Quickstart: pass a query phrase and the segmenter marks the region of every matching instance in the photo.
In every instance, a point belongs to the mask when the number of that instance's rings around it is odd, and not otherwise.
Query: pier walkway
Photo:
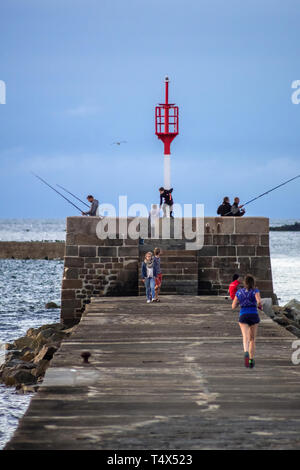
[[[292,342],[297,338],[262,314],[257,343],[256,368],[247,370],[243,364],[242,339],[237,321],[238,313],[231,311],[231,303],[222,297],[174,296],[167,295],[157,304],[146,304],[144,297],[93,298],[82,320],[71,337],[63,342],[46,374],[44,381],[6,449],[112,449],[117,450],[154,449],[300,449],[300,365],[292,365]],[[91,352],[90,364],[82,364],[81,351]]]

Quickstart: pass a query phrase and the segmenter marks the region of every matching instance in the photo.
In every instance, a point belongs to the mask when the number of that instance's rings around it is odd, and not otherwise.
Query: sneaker
[[[244,361],[245,367],[249,367],[249,353],[247,352],[245,352],[244,357]]]
[[[147,303],[150,303],[151,302],[148,298],[147,301]]]
[[[253,359],[249,359],[249,368],[254,368],[255,364],[255,360]]]

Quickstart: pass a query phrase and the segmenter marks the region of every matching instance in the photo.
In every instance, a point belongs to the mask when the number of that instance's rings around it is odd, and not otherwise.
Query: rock
[[[37,385],[20,385],[18,389],[16,386],[16,388],[18,391],[18,393],[25,393],[23,394],[30,393],[34,393],[38,391],[39,386]]]
[[[0,378],[1,382],[7,383],[7,380],[10,381],[9,377],[13,377],[16,373],[17,372],[21,370],[25,371],[25,370],[29,372],[30,373],[35,369],[37,368],[37,364],[33,364],[32,362],[28,362],[22,361],[19,359],[12,359],[5,362],[2,365],[0,369]]]
[[[1,369],[2,372],[8,369],[14,368],[23,364],[23,361],[20,359],[8,359],[10,360],[6,360],[4,364],[2,364]]]
[[[18,369],[20,370],[13,371],[11,374],[4,377],[4,383],[9,386],[13,386],[19,384],[31,385],[36,383],[36,377],[33,376],[29,370],[23,369]]]
[[[298,312],[299,314],[300,312],[300,302],[295,299],[293,299],[287,303],[284,307],[284,309],[285,309],[289,308],[294,310]]]
[[[5,363],[5,369],[10,370],[22,369],[26,369],[30,370],[36,368],[37,366],[31,362],[27,362],[20,360],[14,360],[7,363]]]
[[[22,351],[18,350],[9,350],[11,351],[7,353],[5,357],[5,361],[9,361],[13,359],[21,359],[22,357]]]
[[[289,319],[294,320],[294,314],[290,309],[288,310],[287,310],[284,312],[285,316]]]
[[[286,327],[286,330],[290,332],[296,336],[300,338],[300,328],[297,327],[293,325],[290,325]]]
[[[273,311],[276,315],[278,314],[282,314],[284,312],[284,308],[276,305],[273,305]]]
[[[31,328],[27,330],[26,335],[26,336],[30,336],[29,337],[36,335],[35,334],[36,329],[32,328]]]
[[[21,356],[23,361],[28,362],[32,361],[35,357],[35,355],[33,351],[29,351],[29,350],[27,351]]]
[[[38,363],[39,361],[44,360],[50,361],[57,350],[58,349],[56,346],[52,346],[44,345],[37,355],[34,357],[33,361],[34,363]]]
[[[70,335],[74,332],[75,328],[75,326],[71,327],[68,327],[68,328],[64,326],[64,328],[65,328],[67,329],[63,329],[63,331],[66,335]]]
[[[61,323],[46,324],[38,328],[29,328],[25,336],[17,339],[12,343],[7,343],[5,347],[7,351],[5,361],[0,367],[0,381],[9,386],[15,386],[19,393],[35,392],[37,388],[34,384],[42,382],[45,372],[49,365],[50,361],[60,345],[62,340],[73,332],[73,328],[69,328]]]
[[[46,329],[51,328],[59,331],[64,329],[64,327],[62,323],[54,323],[52,324],[47,324],[43,325],[37,329],[39,331],[37,332],[42,331]]]
[[[285,316],[280,316],[278,315],[274,317],[273,321],[274,321],[280,325],[282,326],[286,326],[289,325],[289,321],[288,320]]]
[[[56,331],[56,330],[52,328],[48,328],[39,332],[39,333],[36,338],[36,341],[40,349],[41,345],[42,346],[46,344],[53,343],[59,343],[67,336],[61,331]]]
[[[33,350],[27,347],[21,350],[12,350],[8,353],[6,354],[5,359],[5,363],[18,359],[22,361],[29,362],[33,360],[35,356],[35,354]]]
[[[57,333],[56,329],[51,327],[41,330],[38,336],[41,335],[45,338],[49,338],[53,335]]]
[[[300,322],[300,302],[295,299],[292,299],[291,301],[287,303],[284,307],[285,314],[290,318],[298,322]]]
[[[32,350],[36,348],[36,346],[35,339],[30,337],[25,336],[15,340],[13,344],[15,348],[20,350],[25,348],[27,347]]]
[[[61,308],[54,302],[48,302],[47,304],[46,302],[45,308],[48,309],[56,309]]]
[[[27,336],[32,338],[36,338],[40,332],[46,329],[50,329],[49,328],[56,330],[54,331],[60,331],[64,329],[65,328],[63,324],[59,323],[56,323],[52,324],[47,324],[35,329],[33,328],[28,329],[26,335]]]
[[[36,364],[34,364],[31,362],[27,362],[20,359],[11,359],[9,360],[4,362],[2,365],[0,369],[2,373],[5,373],[7,371],[15,370],[18,368],[28,369],[32,369],[36,367]]]
[[[262,301],[262,305],[264,313],[270,317],[275,315],[274,314],[272,304],[272,299],[270,298],[263,298]]]
[[[40,360],[38,364],[37,365],[36,369],[32,371],[32,374],[37,378],[42,378],[44,375],[50,363],[50,361],[46,360]]]
[[[22,375],[18,373],[20,372],[24,373],[24,377],[26,376],[25,372],[29,374],[33,376],[32,372],[37,368],[37,364],[30,363],[17,359],[13,359],[7,362],[6,362],[1,366],[0,373],[0,381],[10,386],[19,383],[23,383],[20,378]],[[32,383],[29,375],[28,376],[29,383]],[[23,382],[26,383],[28,382]]]

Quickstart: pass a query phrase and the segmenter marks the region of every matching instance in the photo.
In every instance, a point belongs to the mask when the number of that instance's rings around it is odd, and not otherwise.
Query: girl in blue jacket
[[[142,278],[146,288],[146,293],[147,303],[153,302],[155,298],[155,279],[157,275],[157,270],[156,263],[154,263],[154,258],[152,252],[147,252],[145,256],[145,258],[142,264]]]

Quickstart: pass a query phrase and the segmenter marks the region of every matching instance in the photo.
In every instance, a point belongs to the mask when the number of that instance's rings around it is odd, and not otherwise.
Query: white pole
[[[171,187],[171,166],[170,155],[164,155],[164,188],[166,189],[170,189]]]

